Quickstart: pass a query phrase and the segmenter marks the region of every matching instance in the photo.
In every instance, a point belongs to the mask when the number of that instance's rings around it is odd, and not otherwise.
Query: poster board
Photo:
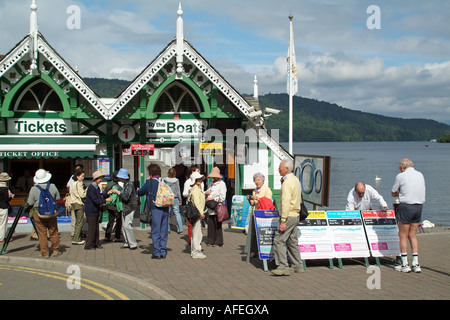
[[[325,211],[310,211],[307,219],[299,223],[298,228],[298,241],[301,257],[302,260],[319,259],[330,259],[334,258],[334,254],[331,230],[328,224],[327,216]]]
[[[333,248],[335,258],[365,258],[370,257],[370,253],[360,211],[327,211],[326,213],[332,238]]]
[[[246,196],[240,195],[236,195],[232,197],[232,201],[230,219],[231,228],[244,230],[248,224],[251,216],[253,212],[253,208],[248,201]]]
[[[327,207],[329,202],[330,178],[331,157],[327,156],[301,155],[294,155],[294,173],[301,182],[302,190],[302,199],[307,202],[323,207]]]
[[[254,223],[256,231],[256,235],[258,247],[259,257],[261,260],[270,259],[274,259],[273,246],[273,242],[276,230],[278,229],[279,221],[279,212],[276,210],[254,210]]]
[[[387,211],[363,211],[361,212],[368,241],[370,250],[373,257],[396,256],[400,255],[399,239],[398,234],[398,229],[394,211],[392,209]]]

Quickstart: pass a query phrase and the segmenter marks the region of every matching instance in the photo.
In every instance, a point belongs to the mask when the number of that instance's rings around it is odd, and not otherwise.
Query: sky
[[[443,0],[183,0],[182,4],[185,38],[240,94],[252,94],[254,76],[258,78],[259,94],[286,93],[286,58],[289,39],[289,15],[293,15],[294,36],[299,85],[298,96],[335,103],[345,108],[395,117],[431,119],[450,124],[450,1]],[[133,80],[175,37],[179,0],[37,0],[39,30],[51,45],[83,77]],[[6,54],[29,33],[30,0],[0,0],[0,54]]]

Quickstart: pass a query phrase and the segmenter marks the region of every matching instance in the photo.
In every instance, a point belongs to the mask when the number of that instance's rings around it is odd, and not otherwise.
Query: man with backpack
[[[30,210],[29,214],[30,219],[34,219],[37,232],[39,237],[40,253],[42,258],[49,258],[49,248],[47,238],[47,231],[51,242],[53,251],[52,256],[55,257],[60,255],[60,241],[58,231],[56,205],[56,201],[60,199],[60,194],[55,185],[49,182],[52,176],[49,172],[42,169],[36,171],[33,181],[34,180],[35,185],[30,190],[26,205]]]

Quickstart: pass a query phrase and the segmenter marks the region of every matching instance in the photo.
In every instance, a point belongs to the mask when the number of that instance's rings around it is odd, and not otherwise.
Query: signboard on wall
[[[203,155],[222,155],[223,153],[223,143],[211,143],[208,142],[204,143],[200,143],[200,154]]]
[[[148,139],[147,142],[172,142],[195,141],[199,141],[202,137],[203,133],[207,130],[207,122],[203,120],[193,119],[157,119],[153,120],[147,120],[146,135]]]
[[[9,118],[7,121],[7,134],[32,135],[68,135],[72,134],[72,125],[70,119],[54,118],[56,119],[48,118],[29,118],[25,119],[19,118]]]
[[[329,200],[330,178],[330,166],[331,158],[327,156],[299,155],[294,155],[294,173],[300,180],[302,188],[302,199],[307,202],[320,206],[328,206]]]
[[[147,144],[143,145],[139,144],[132,144],[130,150],[131,148],[131,155],[134,156],[152,156],[154,155],[155,145],[153,144]]]

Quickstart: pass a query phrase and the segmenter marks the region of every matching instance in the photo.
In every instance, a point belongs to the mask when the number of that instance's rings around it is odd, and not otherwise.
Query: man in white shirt
[[[360,181],[355,184],[355,186],[349,193],[347,199],[346,211],[357,210],[372,210],[371,205],[373,201],[378,203],[381,210],[388,210],[388,205],[384,199],[372,186],[364,184],[364,183]]]
[[[399,167],[401,172],[396,177],[391,191],[393,197],[399,197],[400,202],[396,214],[396,218],[398,223],[400,243],[401,259],[402,265],[394,267],[396,271],[407,272],[413,271],[417,273],[422,271],[418,262],[418,242],[416,234],[419,225],[421,221],[421,215],[426,193],[425,180],[423,174],[415,170],[413,162],[409,159],[404,159],[400,160]],[[407,255],[408,239],[410,244],[413,257],[412,262],[411,268],[408,263]]]

